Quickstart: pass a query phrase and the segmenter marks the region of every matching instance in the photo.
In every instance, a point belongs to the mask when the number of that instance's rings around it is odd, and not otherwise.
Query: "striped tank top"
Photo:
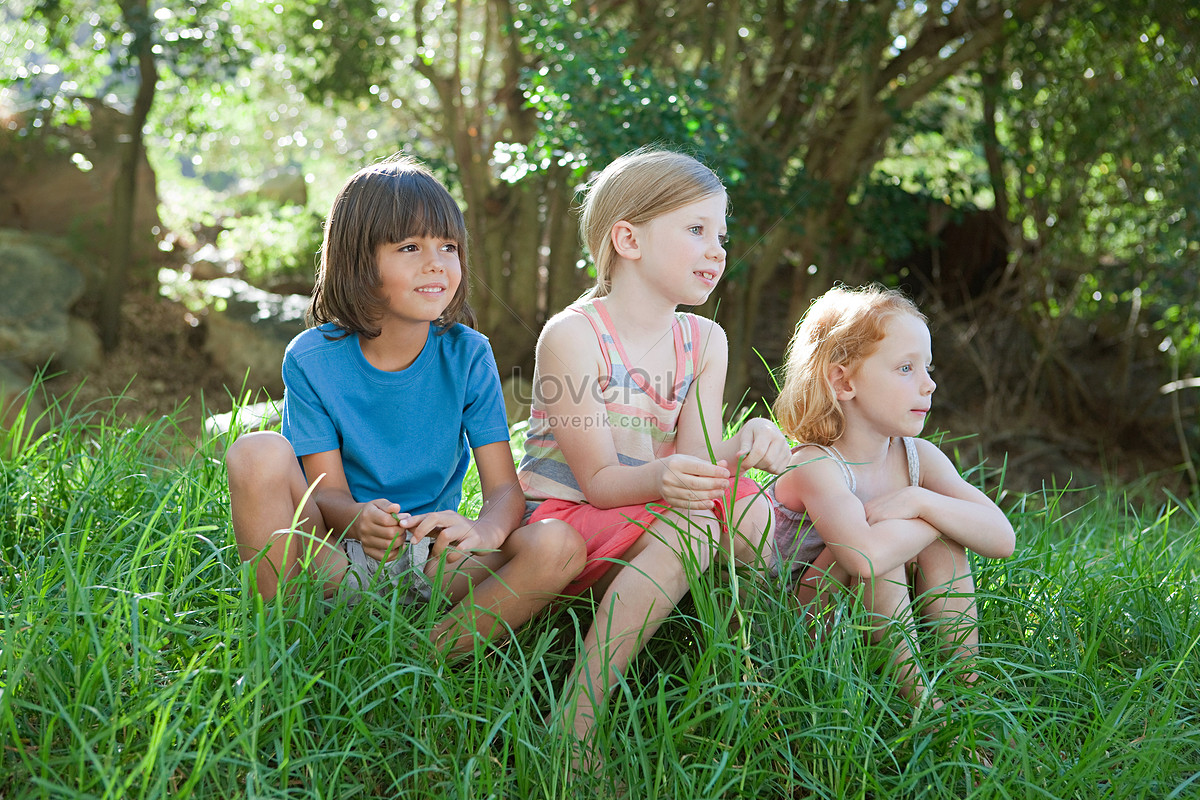
[[[630,362],[602,300],[598,298],[571,305],[568,309],[588,319],[598,340],[605,364],[605,374],[601,375],[597,387],[604,402],[608,426],[621,465],[635,466],[674,454],[676,430],[682,404],[699,368],[699,328],[695,315],[678,311],[672,328],[675,356],[674,385],[669,387],[652,385],[654,378]],[[530,423],[523,456],[518,467],[518,476],[525,495],[529,500],[559,499],[575,502],[587,502],[554,437],[544,400],[535,387]],[[533,385],[540,386],[536,367]]]

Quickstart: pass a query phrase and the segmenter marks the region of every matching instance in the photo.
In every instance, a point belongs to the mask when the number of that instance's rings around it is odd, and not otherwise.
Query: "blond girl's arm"
[[[865,505],[866,519],[874,525],[890,520],[921,519],[937,529],[940,534],[985,557],[992,558],[1005,558],[1012,555],[1015,545],[1015,534],[1011,524],[1001,509],[981,491],[964,480],[946,455],[929,441],[918,439],[917,444],[920,463],[921,479],[919,487],[908,487],[875,499]]]
[[[589,322],[579,314],[562,313],[548,322],[539,339],[537,350],[539,385],[534,388],[547,412],[550,427],[572,472],[589,504],[603,509],[662,500],[677,508],[708,508],[725,493],[727,471],[702,459],[680,454],[638,465],[623,465],[619,461],[599,386],[604,363]]]
[[[705,459],[710,459],[725,464],[729,470],[757,468],[777,474],[785,469],[790,459],[790,449],[785,438],[776,425],[767,419],[757,418],[749,420],[728,440],[723,437],[723,394],[727,370],[728,352],[727,338],[722,328],[711,320],[699,318],[699,342],[693,343],[700,351],[700,367],[686,398],[679,419],[676,442],[678,452]]]

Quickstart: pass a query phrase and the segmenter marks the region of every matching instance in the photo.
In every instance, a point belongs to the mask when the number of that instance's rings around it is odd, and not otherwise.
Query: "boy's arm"
[[[403,543],[402,530],[393,514],[401,512],[400,505],[382,498],[359,503],[352,495],[348,486],[339,449],[302,456],[304,470],[314,487],[312,497],[319,508],[329,530],[340,539],[343,535],[360,541],[366,553],[379,560],[385,560],[395,555],[394,549],[398,538]]]
[[[415,541],[430,535],[435,537],[430,556],[437,559],[448,547],[454,550],[447,557],[448,564],[458,562],[471,552],[485,552],[498,550],[513,530],[519,526],[524,513],[524,496],[516,476],[511,449],[508,440],[477,446],[473,451],[481,486],[482,504],[477,520],[464,517],[455,510],[438,511],[407,517],[401,525]]]
[[[1001,509],[981,491],[964,480],[946,455],[930,442],[918,438],[917,444],[921,468],[921,487],[909,487],[875,499],[866,505],[867,520],[874,524],[889,520],[922,519],[934,527],[944,536],[984,557],[1005,558],[1012,555],[1015,545],[1015,534],[1011,524]]]
[[[589,322],[582,315],[567,313],[558,315],[547,324],[539,338],[537,353],[539,384],[535,389],[546,410],[550,428],[588,503],[598,508],[610,508],[663,500],[679,508],[705,508],[724,495],[728,472],[701,459],[679,454],[640,465],[623,465],[619,461],[599,387],[600,375],[604,363]]]

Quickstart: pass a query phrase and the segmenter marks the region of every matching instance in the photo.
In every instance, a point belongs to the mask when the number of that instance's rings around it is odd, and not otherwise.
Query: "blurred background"
[[[0,9],[0,388],[5,406],[32,384],[89,400],[117,397],[133,418],[173,412],[194,436],[206,414],[281,395],[282,346],[301,329],[326,212],[343,179],[360,166],[402,150],[426,161],[462,201],[472,238],[472,303],[496,353],[514,420],[521,419],[539,326],[593,281],[574,211],[581,185],[614,157],[647,142],[687,150],[724,178],[731,198],[729,270],[705,312],[722,322],[731,343],[727,416],[746,406],[765,413],[791,330],[812,299],[836,283],[882,282],[911,292],[932,320],[938,386],[931,423],[961,455],[1016,490],[1116,483],[1181,494],[1196,493],[1200,426],[1200,170],[1193,144],[1200,139],[1200,7],[1192,0],[978,0],[932,3],[903,0],[730,0],[726,2],[289,0],[7,0]]]

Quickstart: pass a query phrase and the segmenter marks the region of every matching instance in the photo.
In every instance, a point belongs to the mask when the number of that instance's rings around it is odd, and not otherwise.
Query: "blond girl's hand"
[[[737,434],[738,443],[737,462],[742,469],[755,468],[775,474],[783,472],[790,464],[791,450],[786,438],[775,424],[764,418],[754,418],[746,422]]]
[[[695,457],[682,454],[675,454],[659,461],[661,472],[659,479],[662,499],[672,507],[688,509],[711,509],[716,500],[723,498],[728,490],[729,471],[723,461],[714,464]]]
[[[376,499],[363,504],[358,515],[346,533],[351,537],[359,540],[366,554],[380,561],[387,561],[395,558],[406,544],[406,535],[399,521],[408,518],[408,514],[401,514],[399,505],[384,499]]]

